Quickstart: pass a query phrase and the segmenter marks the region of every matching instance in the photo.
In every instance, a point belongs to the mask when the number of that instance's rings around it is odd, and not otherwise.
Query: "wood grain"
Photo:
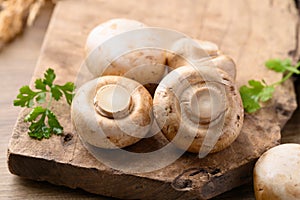
[[[57,64],[57,62],[64,64],[70,64],[68,58],[67,59],[63,59],[67,57],[62,56],[58,56],[58,58],[55,57],[49,58],[50,57],[46,58],[41,58],[40,63],[51,64]],[[283,52],[275,52],[274,54],[277,56],[281,56],[283,57],[287,52],[285,51],[281,51]],[[65,73],[67,69],[60,69],[62,68],[58,66],[58,67],[55,68],[58,70],[59,70],[59,74],[63,74]],[[38,68],[36,73],[34,74],[38,76],[39,76],[44,69],[46,67],[42,68],[44,67],[40,68]],[[67,55],[72,57],[72,59],[77,56],[75,49],[73,53],[71,53]],[[102,21],[103,20],[105,19],[99,19],[99,22],[98,20],[92,21],[90,25],[86,25],[92,27],[92,23],[96,23],[96,22],[98,23]],[[76,39],[76,36],[79,36],[75,34],[77,33],[74,33],[74,35],[71,34],[72,37],[73,35]],[[126,16],[129,14],[127,13],[122,13],[124,14],[120,14]],[[294,45],[292,43],[292,41],[290,45],[289,43],[289,47]],[[272,76],[270,79],[277,78],[274,76]],[[64,8],[65,9],[67,8],[62,6],[61,8],[60,9]],[[51,44],[55,46],[57,44],[55,43],[53,44]],[[71,70],[71,74],[74,75],[74,72],[73,74]],[[154,21],[152,25],[155,25]],[[83,42],[83,40],[80,40],[80,42]],[[225,46],[223,49],[227,50],[226,49]],[[82,51],[78,49],[76,49],[79,51]],[[89,29],[86,26],[87,30]],[[254,64],[257,65],[258,65],[258,63]],[[104,3],[106,2],[102,2],[100,3]],[[178,5],[176,6],[180,6],[182,5]],[[137,11],[133,11],[131,12],[135,12]],[[109,14],[105,14],[103,15],[107,15]],[[79,20],[81,19],[77,19],[75,20]],[[207,35],[210,35],[208,33],[207,33]],[[223,42],[219,42],[219,44],[221,43]],[[51,54],[55,55],[54,53]],[[64,25],[62,24],[61,24],[62,26]],[[184,23],[183,27],[185,25]],[[241,57],[240,60],[242,60]],[[68,153],[64,154],[67,155],[67,154]],[[215,3],[210,3],[213,4]],[[105,9],[105,4],[104,7]],[[210,6],[212,5],[207,5]],[[70,17],[72,16],[67,16]],[[151,21],[150,18],[149,20]],[[292,36],[292,31],[291,34]],[[81,47],[76,47],[79,48]],[[58,59],[59,61],[56,60]],[[71,6],[70,4],[69,6]],[[186,18],[185,20],[187,20]],[[209,22],[208,24],[210,24]],[[173,26],[175,26],[174,24]],[[206,28],[205,30],[207,30]],[[57,32],[56,34],[58,34]],[[197,37],[199,37],[198,35]],[[208,36],[206,36],[208,37],[210,36]],[[238,55],[237,57],[239,57]],[[239,197],[238,199],[240,199]],[[129,6],[130,8],[130,5]],[[121,10],[122,12],[122,9]],[[48,39],[49,41],[49,38]],[[229,47],[228,48],[229,50]]]

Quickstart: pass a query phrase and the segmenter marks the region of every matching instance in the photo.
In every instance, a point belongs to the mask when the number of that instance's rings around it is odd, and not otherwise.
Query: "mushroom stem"
[[[200,88],[193,93],[190,98],[190,107],[192,116],[190,117],[196,119],[196,122],[198,122],[201,124],[208,124],[212,122],[217,119],[224,110],[226,110],[226,104],[224,103],[220,103],[220,99],[223,97],[222,94],[215,90],[211,88],[203,87],[204,88]]]
[[[96,110],[98,114],[102,115],[104,117],[115,119],[123,118],[129,114],[131,110],[132,104],[131,96],[129,92],[123,87],[119,85],[113,84],[108,84],[98,89],[94,98],[94,102],[95,110]]]

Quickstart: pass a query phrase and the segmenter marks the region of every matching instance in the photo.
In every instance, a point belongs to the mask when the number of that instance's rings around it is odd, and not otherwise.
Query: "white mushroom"
[[[141,38],[131,38],[129,33],[127,38],[121,41],[115,41],[117,42],[110,41],[111,43],[103,48],[101,46],[110,39],[114,41],[114,37],[132,30],[146,27],[147,26],[137,21],[125,19],[113,19],[101,24],[92,30],[88,37],[86,44],[86,48],[87,58],[86,63],[89,70],[95,77],[103,75],[112,75],[123,76],[135,80],[144,85],[151,84],[158,84],[164,75],[166,70],[165,63],[166,65],[166,55],[165,51],[156,49],[138,49],[137,46],[143,42],[148,40],[151,45],[151,40],[153,36],[147,35],[145,30],[145,36]],[[121,49],[125,49],[127,53],[119,56],[117,52]],[[101,60],[99,58],[101,57],[106,59]]]
[[[118,18],[119,19],[115,19],[109,20],[99,25],[92,29],[88,36],[85,49],[87,54],[91,53],[94,50],[100,45],[107,40],[115,36],[124,32],[140,28],[142,28],[146,27],[146,25],[140,22],[133,20]]]
[[[185,38],[180,40],[179,40],[175,43],[174,44],[172,48],[173,53],[169,53],[167,56],[167,61],[168,65],[171,69],[175,69],[181,66],[184,66],[189,65],[187,59],[194,61],[198,61],[202,60],[204,61],[211,58],[212,56],[216,56],[219,54],[219,50],[218,46],[214,43],[207,41],[203,41],[195,39],[194,40]]]
[[[153,121],[152,110],[152,98],[148,91],[141,85],[137,82],[123,77],[113,76],[104,76],[88,82],[78,89],[73,100],[71,109],[72,121],[76,131],[84,141],[94,146],[102,148],[120,148],[128,146],[137,142],[147,134],[151,127]]]
[[[220,151],[227,147],[236,139],[240,132],[242,127],[244,113],[241,98],[237,89],[233,81],[229,75],[220,69],[213,70],[209,67],[199,69],[189,66],[182,66],[169,73],[161,82],[155,92],[153,103],[153,110],[155,118],[164,135],[177,146],[182,149],[195,153],[202,151],[206,153],[211,153]]]
[[[232,58],[228,57],[230,56],[222,55],[218,55],[220,56],[213,57],[210,59],[206,60],[202,62],[201,61],[201,65],[209,66],[212,67],[216,67],[223,70],[224,71],[231,76],[234,81],[236,78],[236,67],[235,63]]]
[[[275,147],[269,150],[262,155],[257,162],[254,169],[254,185],[255,195],[257,200],[300,200],[300,144],[284,144]]]
[[[221,69],[227,73],[235,80],[236,76],[236,66],[233,60],[228,56],[221,54],[218,46],[214,43],[207,41],[203,41],[195,39],[193,40],[185,40],[174,45],[174,53],[169,53],[167,60],[168,65],[171,69],[175,69],[182,66],[190,66],[191,64],[190,62],[212,67],[216,67]]]

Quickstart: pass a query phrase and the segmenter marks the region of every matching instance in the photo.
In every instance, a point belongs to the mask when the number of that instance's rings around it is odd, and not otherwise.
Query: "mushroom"
[[[138,49],[137,46],[145,41],[156,42],[158,41],[151,41],[153,36],[145,34],[143,38],[128,38],[131,36],[128,31],[147,27],[142,23],[137,21],[125,19],[113,19],[101,24],[93,29],[89,35],[86,44],[86,51],[87,55],[86,63],[89,70],[95,77],[103,75],[112,75],[123,76],[135,80],[148,87],[154,85],[156,86],[165,74],[166,68],[165,66],[166,62],[166,52],[162,50],[151,48]],[[121,41],[113,42],[114,37],[119,36],[123,33],[129,33],[127,38]],[[117,50],[125,48],[127,53],[122,55],[116,54]],[[105,45],[106,42],[110,42],[110,45]],[[103,60],[99,59],[102,55]]]
[[[237,89],[231,77],[225,72],[220,69],[213,70],[209,67],[202,67],[198,69],[190,66],[182,66],[169,73],[160,83],[155,92],[153,103],[153,112],[158,125],[168,140],[172,141],[175,145],[184,150],[194,153],[201,153],[203,157],[208,153],[212,153],[220,151],[226,148],[236,139],[240,132],[242,127],[244,113],[241,98]]]
[[[126,19],[120,18],[115,19],[109,20],[99,25],[92,29],[87,38],[85,49],[87,54],[91,53],[94,50],[107,40],[115,36],[124,32],[140,28],[142,28],[146,27],[146,25],[142,23],[135,20]]]
[[[231,76],[234,81],[236,78],[236,65],[233,59],[226,55],[218,55],[220,56],[213,57],[210,59],[204,61],[199,64],[204,65],[212,67],[216,67],[224,71],[229,75]]]
[[[283,144],[275,147],[269,150],[262,155],[257,162],[254,169],[254,185],[255,195],[257,200],[300,200],[300,144],[289,144]]]
[[[195,39],[193,40],[187,40],[181,41],[174,45],[173,50],[174,48],[174,53],[169,53],[167,58],[168,66],[172,69],[170,70],[183,66],[191,65],[191,62],[194,63],[196,62],[199,65],[204,65],[212,67],[216,67],[221,69],[226,72],[235,80],[236,76],[236,66],[233,60],[228,56],[221,54],[220,50],[216,44],[208,41],[203,41]]]
[[[152,98],[148,91],[143,86],[137,82],[127,78],[116,76],[104,76],[90,81],[81,86],[74,97],[71,108],[72,121],[76,131],[84,141],[96,147],[113,149],[114,148],[122,148],[133,144],[137,142],[147,134],[151,127],[153,121],[152,110]]]

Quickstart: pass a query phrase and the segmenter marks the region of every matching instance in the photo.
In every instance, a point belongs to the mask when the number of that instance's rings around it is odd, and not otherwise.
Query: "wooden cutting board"
[[[37,141],[29,138],[27,134],[28,124],[23,122],[24,117],[30,110],[24,109],[20,114],[13,132],[8,151],[8,163],[10,171],[14,174],[31,179],[47,181],[59,185],[63,185],[73,188],[80,188],[93,193],[120,198],[141,199],[208,199],[250,181],[252,177],[253,166],[257,158],[268,149],[280,143],[280,129],[290,117],[296,107],[295,95],[291,82],[287,82],[284,86],[277,88],[273,100],[257,113],[250,115],[246,114],[242,132],[236,141],[228,148],[221,152],[199,159],[196,155],[187,153],[170,165],[160,170],[139,174],[129,174],[111,169],[95,159],[83,146],[77,134],[71,129],[70,114],[70,108],[65,102],[59,102],[52,105],[54,110],[65,129],[64,137],[54,136],[47,140]],[[141,21],[151,26],[170,28],[182,32],[198,39],[207,40],[217,43],[223,52],[229,55],[236,61],[238,69],[237,76],[237,82],[239,86],[246,83],[250,79],[263,79],[267,82],[271,83],[280,79],[280,75],[265,69],[264,61],[272,57],[285,58],[289,56],[289,52],[295,48],[297,43],[296,34],[297,13],[292,0],[283,1],[279,0],[262,1],[216,0],[209,1],[203,0],[192,1],[168,0],[130,1],[113,0],[107,1],[80,0],[76,1],[58,1],[50,23],[39,60],[32,81],[41,76],[48,67],[55,69],[57,76],[57,83],[62,83],[66,81],[75,81],[77,74],[84,59],[84,44],[89,31],[98,24],[112,18],[124,17]],[[148,146],[154,149],[160,148],[161,144],[154,138],[140,141],[137,145],[132,146],[131,150],[137,150],[142,146]]]

